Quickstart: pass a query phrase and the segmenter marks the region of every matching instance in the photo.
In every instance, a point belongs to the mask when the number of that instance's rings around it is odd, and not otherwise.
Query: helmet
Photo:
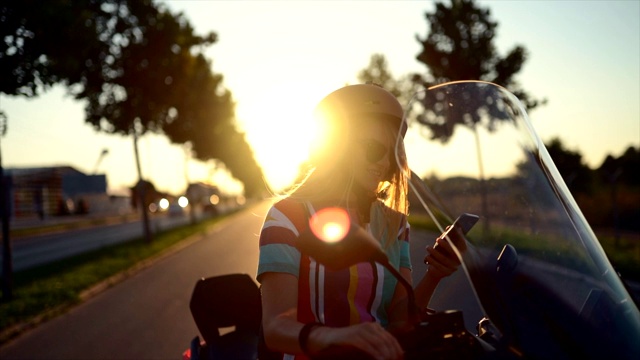
[[[403,124],[403,111],[402,107],[395,96],[380,86],[372,83],[351,85],[339,89],[331,93],[322,99],[317,106],[314,112],[315,117],[327,121],[335,122],[335,125],[340,128],[345,126],[356,117],[366,116],[370,116],[391,121],[399,128],[402,124],[401,133],[404,138],[407,129],[406,124]]]

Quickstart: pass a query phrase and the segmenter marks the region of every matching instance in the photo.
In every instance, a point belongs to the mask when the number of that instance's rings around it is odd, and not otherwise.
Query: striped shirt
[[[387,311],[393,297],[397,281],[388,271],[378,264],[361,263],[346,269],[335,271],[326,268],[298,250],[296,244],[297,236],[307,228],[308,214],[314,214],[311,204],[288,199],[284,199],[273,205],[266,216],[260,236],[260,252],[257,278],[259,282],[262,274],[269,272],[279,272],[292,274],[298,278],[297,310],[298,321],[303,323],[318,322],[334,327],[340,327],[365,322],[375,321],[386,327],[389,321]],[[386,247],[385,251],[392,265],[398,269],[402,267],[411,268],[409,253],[409,224],[403,220],[403,225],[398,231],[398,240]]]

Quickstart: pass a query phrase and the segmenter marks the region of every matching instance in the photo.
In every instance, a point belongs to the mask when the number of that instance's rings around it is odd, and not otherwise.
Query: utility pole
[[[134,148],[136,164],[138,175],[138,182],[136,186],[136,194],[138,198],[138,203],[140,207],[142,213],[143,227],[143,231],[146,243],[152,243],[152,235],[150,229],[147,207],[145,202],[146,184],[143,180],[139,156],[138,145],[138,139],[137,130],[135,124],[133,126],[133,130]]]
[[[2,165],[2,161],[1,148],[0,151],[0,215],[2,222],[3,255],[2,276],[2,297],[5,302],[12,299],[13,280],[12,267],[12,261],[11,244],[9,235],[9,212],[10,210],[8,204],[10,182],[5,179],[4,172]],[[0,138],[6,134],[7,130],[7,118],[4,112],[0,111]]]

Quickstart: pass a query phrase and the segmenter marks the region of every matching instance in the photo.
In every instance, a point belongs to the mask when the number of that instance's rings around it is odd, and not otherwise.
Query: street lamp
[[[101,152],[97,161],[94,167],[93,171],[93,175],[96,175],[99,166],[104,157],[109,153],[109,150],[106,148],[104,148]]]

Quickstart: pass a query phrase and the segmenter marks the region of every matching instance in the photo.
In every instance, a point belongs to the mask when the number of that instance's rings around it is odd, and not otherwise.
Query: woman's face
[[[380,183],[387,179],[393,159],[393,149],[395,142],[395,137],[391,134],[390,129],[387,124],[382,121],[374,119],[363,119],[362,125],[354,132],[353,155],[352,165],[353,167],[354,181],[363,188],[374,193],[376,192]]]

